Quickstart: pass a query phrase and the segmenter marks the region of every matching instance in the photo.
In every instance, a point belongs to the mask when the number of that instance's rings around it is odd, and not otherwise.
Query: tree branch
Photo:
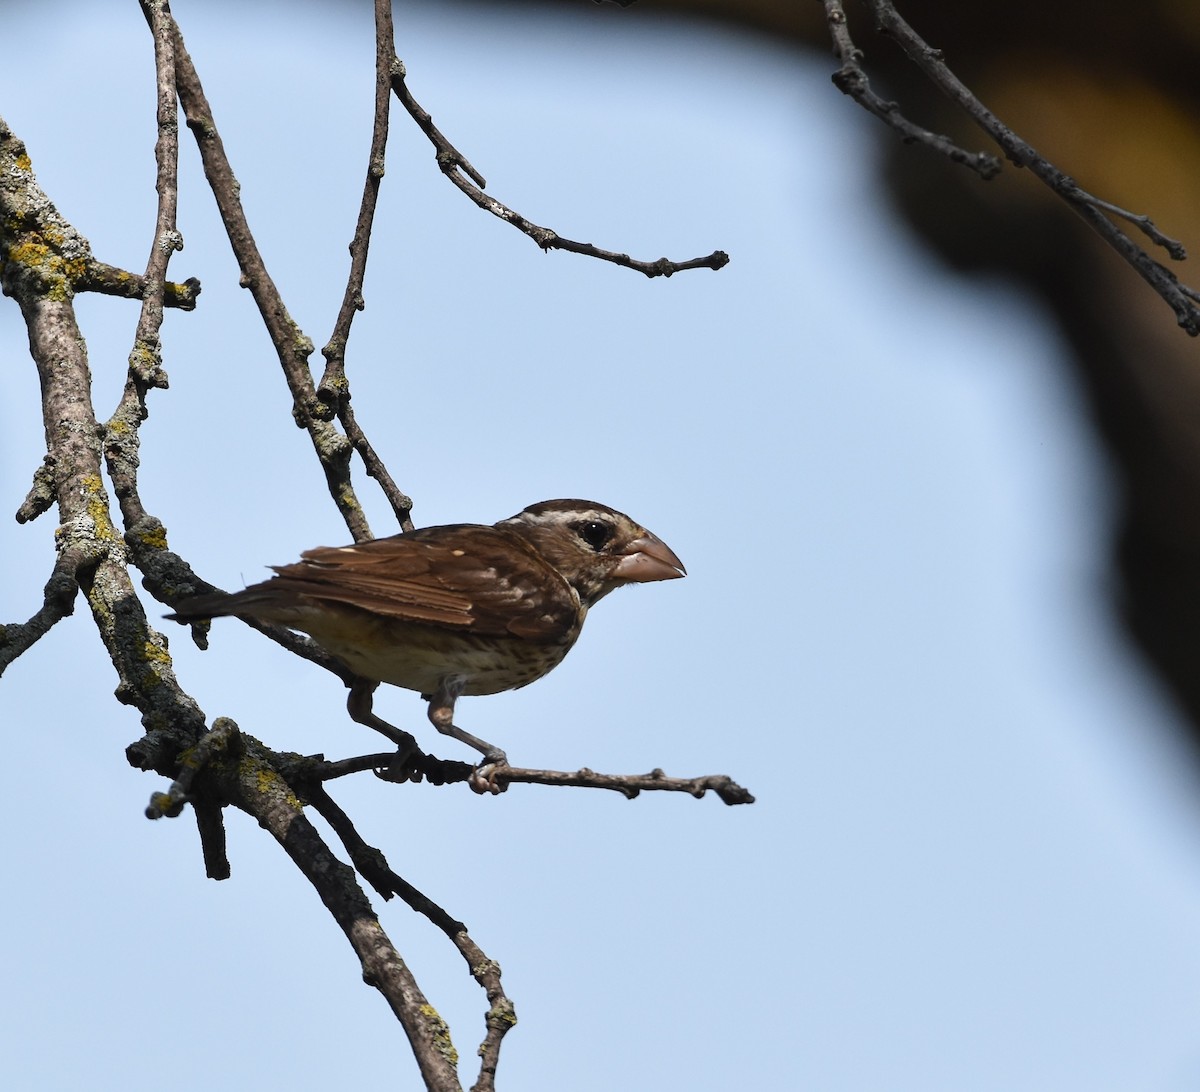
[[[242,282],[251,292],[278,357],[293,400],[293,411],[298,424],[307,430],[326,478],[328,490],[355,541],[373,537],[350,477],[351,444],[330,420],[333,410],[318,398],[307,362],[314,346],[288,313],[249,228],[235,178],[197,72],[186,49],[177,24],[172,20],[178,98],[198,146],[205,173],[242,274]]]
[[[352,408],[349,385],[345,372],[345,351],[354,314],[364,307],[363,288],[374,214],[380,185],[384,174],[390,103],[390,65],[395,53],[391,0],[375,0],[376,44],[376,86],[373,129],[364,188],[354,235],[350,246],[351,266],[343,299],[330,339],[322,351],[327,362],[325,371],[317,387],[317,396],[334,407],[349,440],[361,458],[368,475],[376,480],[392,508],[402,531],[412,530],[411,499],[401,491],[357,422]]]
[[[338,860],[305,815],[302,800],[285,775],[277,755],[255,739],[240,733],[235,723],[224,718],[213,725],[224,737],[220,746],[209,749],[203,768],[196,773],[192,787],[206,798],[229,803],[250,815],[275,838],[316,892],[349,941],[361,963],[364,981],[379,991],[403,1027],[429,1092],[460,1092],[456,1054],[447,1025],[431,1005],[380,924],[351,867]]]
[[[880,31],[894,39],[916,67],[993,139],[1015,166],[1027,168],[1095,230],[1174,311],[1178,324],[1191,336],[1200,335],[1200,293],[1180,283],[1176,275],[1144,251],[1109,218],[1113,216],[1131,223],[1176,261],[1187,257],[1182,245],[1159,230],[1147,216],[1137,214],[1090,194],[998,119],[948,68],[940,51],[928,45],[899,14],[891,0],[861,0],[874,17]],[[916,126],[902,117],[895,103],[884,102],[872,93],[860,64],[862,55],[851,40],[840,0],[822,0],[837,56],[844,66],[832,78],[838,87],[898,131],[905,140],[919,142],[956,161],[975,168],[983,177],[992,177],[994,158],[967,153],[945,138]]]
[[[536,225],[517,212],[482,191],[486,188],[486,180],[449,141],[434,124],[430,115],[415,99],[407,87],[405,65],[397,58],[393,58],[391,68],[391,83],[396,96],[434,146],[439,168],[453,183],[480,208],[509,223],[528,236],[544,250],[559,249],[590,256],[638,271],[650,278],[661,276],[669,277],[677,272],[698,268],[721,269],[730,261],[729,256],[722,251],[684,261],[674,261],[666,258],[650,261],[634,259],[627,254],[605,250],[593,245],[564,238],[551,229]]]
[[[145,727],[172,737],[176,753],[194,742],[204,729],[204,716],[195,702],[177,684],[162,636],[150,627],[128,574],[125,544],[115,529],[101,471],[101,431],[94,413],[86,346],[73,309],[74,286],[94,262],[87,241],[60,214],[37,184],[26,149],[0,118],[0,286],[20,307],[42,390],[42,413],[48,448],[36,502],[27,501],[19,515],[29,519],[45,508],[45,498],[52,495],[59,507],[58,562],[47,588],[44,606],[5,648],[11,658],[27,648],[73,604],[72,582],[85,593],[100,635],[118,674],[117,699],[138,709]]]
[[[94,260],[86,240],[62,219],[35,183],[24,147],[0,120],[0,282],[21,308],[41,382],[48,451],[16,518],[27,523],[57,503],[60,517],[59,552],[39,610],[26,622],[0,628],[0,671],[73,610],[76,593],[82,589],[119,679],[117,698],[139,709],[145,733],[125,750],[130,763],[172,779],[166,791],[152,795],[149,818],[177,816],[191,802],[200,834],[207,876],[219,880],[230,876],[222,809],[234,805],[269,830],[313,886],[357,953],[366,980],[383,994],[410,1041],[428,1089],[458,1090],[457,1058],[447,1026],[429,1004],[381,926],[352,868],[338,860],[303,811],[309,803],[330,823],[360,874],[386,898],[396,894],[446,934],[488,996],[477,1092],[492,1092],[502,1039],[517,1019],[501,983],[499,969],[456,919],[393,871],[381,851],[367,844],[323,784],[350,771],[348,766],[276,754],[221,717],[206,731],[204,713],[177,684],[165,639],[150,626],[131,580],[130,560],[142,571],[144,585],[165,603],[210,587],[168,545],[163,523],[146,511],[139,490],[140,428],[148,413],[149,391],[168,386],[160,349],[165,306],[193,310],[201,287],[194,278],[177,285],[166,280],[170,256],[183,245],[177,226],[179,105],[194,133],[230,242],[282,364],[297,422],[308,431],[336,503],[356,540],[371,536],[350,480],[350,456],[356,450],[407,530],[411,503],[396,485],[354,418],[345,373],[345,351],[355,311],[361,308],[369,241],[384,161],[391,96],[398,71],[389,2],[377,0],[377,77],[374,131],[342,307],[325,351],[327,369],[318,389],[308,368],[313,345],[290,318],[254,241],[202,87],[166,0],[139,0],[154,40],[157,99],[156,182],[159,205],[145,273],[135,275]],[[142,306],[120,399],[102,430],[96,419],[86,348],[71,302],[79,290],[140,299]],[[504,768],[496,781],[605,787],[633,797],[645,788],[701,794],[711,788],[730,804],[754,799],[727,778],[670,779],[659,771],[635,777]],[[590,254],[657,276],[696,267],[721,268],[729,259],[721,253],[682,262],[644,262],[557,237],[482,194],[483,178],[446,142],[454,164],[439,154],[439,162],[461,187],[463,174],[478,182],[473,200],[532,236],[543,246]],[[287,647],[352,683],[354,677],[310,640],[280,627],[255,626]],[[439,784],[467,780],[474,766],[419,754],[417,774]],[[103,479],[107,469],[125,533],[117,533]],[[386,756],[361,769],[390,769],[397,756]],[[193,637],[203,646],[206,630],[193,626]]]
[[[199,793],[197,813],[209,875],[229,875],[219,805],[230,801],[259,820],[281,843],[319,893],[358,953],[366,978],[383,993],[405,1028],[429,1089],[458,1090],[454,1051],[445,1024],[425,999],[376,920],[350,869],[334,859],[301,813],[299,801],[271,771],[271,755],[260,745],[247,752],[232,721],[221,721],[206,736],[202,711],[177,685],[163,639],[150,628],[128,576],[125,542],[115,532],[101,476],[101,433],[93,411],[85,344],[72,307],[73,278],[91,259],[85,240],[63,221],[36,185],[23,147],[0,120],[0,240],[3,290],[17,301],[28,326],[31,351],[40,374],[48,451],[41,495],[53,495],[60,507],[60,560],[48,589],[46,611],[5,644],[7,654],[17,653],[70,607],[76,587],[83,589],[119,679],[117,698],[140,709],[146,734],[126,752],[133,764],[177,776],[167,800],[156,800],[162,814],[176,813],[199,775],[216,780],[216,789]],[[125,449],[124,459],[110,460],[133,531],[153,522],[137,503],[134,449]],[[126,412],[143,406],[141,397],[158,376],[152,360],[131,353],[131,386],[121,400]],[[157,336],[152,298],[138,333],[143,348]],[[169,196],[160,207],[160,215],[170,214]],[[153,25],[162,10],[148,11]],[[169,170],[169,152],[159,161]]]
[[[711,789],[727,805],[747,804],[755,802],[754,796],[726,775],[708,775],[692,778],[671,778],[659,768],[642,775],[622,775],[597,773],[585,767],[572,772],[502,766],[495,769],[494,780],[500,784],[525,783],[561,787],[603,788],[619,792],[633,800],[643,791],[686,792],[700,799]],[[422,753],[415,756],[384,752],[331,761],[316,755],[311,761],[315,763],[310,776],[322,782],[373,769],[382,780],[403,782],[409,780],[413,765],[424,778],[438,785],[468,781],[475,767],[465,762],[438,759]]]
[[[842,67],[831,77],[835,86],[869,112],[897,131],[905,143],[920,143],[951,160],[973,170],[985,179],[991,179],[1001,171],[998,157],[982,152],[972,153],[960,147],[947,137],[916,125],[902,115],[896,102],[883,99],[873,91],[862,64],[863,54],[854,44],[850,36],[846,16],[841,0],[822,0],[836,56]]]
[[[44,636],[62,619],[73,614],[75,599],[79,589],[78,573],[99,559],[96,552],[77,544],[72,548],[64,549],[59,555],[44,589],[42,605],[26,623],[0,624],[0,675],[12,663]]]
[[[150,287],[146,278],[96,260],[79,279],[76,284],[77,291],[88,291],[122,298],[144,300]],[[195,278],[190,278],[182,283],[166,282],[162,284],[162,305],[186,311],[194,310],[201,290],[201,283]]]
[[[313,780],[300,773],[295,783],[302,785],[305,798],[327,821],[347,850],[356,869],[386,900],[397,894],[410,908],[424,916],[451,940],[463,958],[471,975],[485,991],[489,1006],[485,1016],[485,1038],[479,1049],[481,1061],[479,1077],[471,1092],[490,1092],[494,1087],[501,1043],[504,1036],[517,1022],[514,1004],[503,991],[499,964],[487,956],[469,934],[466,926],[392,870],[381,850],[367,844],[344,811],[330,797],[320,780]],[[311,771],[311,764],[301,759],[300,769]]]

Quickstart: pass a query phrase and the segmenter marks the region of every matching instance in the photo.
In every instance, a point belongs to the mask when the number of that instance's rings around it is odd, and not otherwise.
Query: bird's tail
[[[165,615],[166,619],[186,623],[206,620],[214,618],[235,615],[244,607],[239,594],[230,594],[219,590],[190,597],[177,604],[174,612]]]

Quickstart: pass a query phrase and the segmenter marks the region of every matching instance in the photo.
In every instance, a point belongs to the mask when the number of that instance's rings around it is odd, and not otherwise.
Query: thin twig
[[[1192,336],[1200,335],[1200,311],[1180,286],[1175,274],[1155,260],[1114,224],[1104,211],[1116,208],[1086,193],[1072,178],[1056,167],[1004,124],[958,79],[945,63],[939,51],[929,46],[897,12],[888,0],[866,0],[882,31],[893,37],[913,63],[941,90],[961,107],[1001,148],[1014,165],[1027,168],[1061,198],[1112,246],[1172,308],[1181,327]],[[1173,257],[1183,255],[1183,247],[1154,230]],[[1135,223],[1144,231],[1151,221],[1120,209],[1120,217]]]
[[[385,900],[397,894],[411,909],[425,917],[448,937],[461,954],[471,975],[485,991],[489,1006],[485,1016],[486,1036],[478,1051],[481,1060],[479,1077],[471,1092],[490,1092],[494,1087],[501,1043],[505,1035],[517,1022],[514,1004],[503,990],[499,964],[488,956],[472,938],[464,924],[391,869],[382,851],[366,842],[358,832],[350,818],[328,794],[320,782],[308,780],[301,774],[292,782],[302,787],[306,799],[330,825],[346,849],[355,868]],[[307,760],[302,760],[303,768],[311,770]]]
[[[411,517],[412,501],[398,486],[358,423],[352,408],[349,384],[345,371],[345,353],[354,315],[364,307],[363,288],[374,216],[380,186],[385,173],[386,149],[391,99],[391,61],[395,54],[391,0],[375,0],[376,42],[376,85],[373,128],[363,193],[353,239],[350,245],[351,264],[343,299],[330,339],[322,351],[327,363],[317,389],[317,396],[333,406],[350,442],[362,460],[368,475],[376,480],[392,508],[402,531],[413,530]]]
[[[24,623],[0,624],[0,674],[34,644],[49,632],[55,624],[73,613],[75,600],[79,590],[79,576],[85,569],[98,563],[102,552],[89,545],[77,543],[59,554],[43,592],[42,606]]]
[[[551,229],[537,225],[496,199],[483,192],[487,184],[483,177],[433,123],[431,116],[415,99],[407,87],[405,66],[398,58],[394,58],[391,67],[391,82],[393,90],[406,109],[434,146],[439,167],[452,182],[480,208],[511,224],[534,241],[543,250],[560,249],[593,257],[638,271],[651,278],[661,276],[669,277],[677,272],[694,268],[722,269],[729,261],[729,255],[722,251],[684,261],[676,261],[666,258],[650,261],[634,259],[627,254],[602,249],[591,244],[567,239]]]
[[[750,804],[756,800],[752,794],[725,775],[708,775],[692,778],[668,778],[660,768],[643,775],[623,775],[601,774],[584,767],[574,772],[500,767],[495,771],[494,778],[499,783],[526,783],[546,785],[609,789],[619,792],[631,800],[644,791],[684,792],[701,799],[710,789],[727,805]]]
[[[1131,223],[1140,230],[1157,245],[1165,249],[1173,260],[1180,261],[1186,260],[1187,252],[1182,243],[1166,235],[1159,229],[1148,216],[1133,213],[1118,206],[1080,190],[1080,195],[1096,207]],[[1191,295],[1191,290],[1185,290]]]
[[[345,397],[340,401],[337,412],[347,437],[362,460],[367,475],[376,481],[392,509],[401,530],[406,532],[414,529],[411,513],[413,505],[411,498],[400,489],[382,460],[358,423],[351,403],[347,384]]]
[[[754,803],[755,797],[726,775],[708,775],[692,778],[668,778],[661,769],[638,775],[621,775],[597,773],[585,767],[572,772],[502,766],[496,768],[493,777],[499,784],[524,783],[563,787],[603,788],[619,792],[631,800],[644,791],[686,792],[700,799],[710,789],[729,805]],[[407,767],[413,762],[413,756],[382,752],[338,760],[326,760],[321,756],[313,756],[309,761],[314,763],[310,776],[317,780],[326,781],[370,770],[376,771],[383,780],[406,780]],[[468,763],[437,759],[421,754],[416,759],[421,773],[427,775],[426,763],[438,765],[441,776],[430,780],[437,785],[468,781],[475,768]],[[401,777],[389,776],[388,772],[395,768]]]
[[[1110,216],[1129,222],[1177,261],[1187,256],[1181,243],[1160,231],[1150,219],[1088,193],[988,110],[945,64],[941,51],[927,44],[899,14],[891,0],[861,0],[874,17],[879,30],[893,38],[916,67],[993,139],[1013,165],[1027,168],[1064,201],[1122,256],[1172,309],[1181,328],[1191,336],[1200,335],[1200,293],[1182,284],[1174,273],[1153,258],[1114,223]],[[938,144],[946,138],[925,139],[926,131],[901,118],[896,105],[868,95],[860,64],[861,55],[850,38],[840,0],[823,0],[836,55],[843,61],[843,69],[833,79],[843,90],[910,139],[917,140],[957,159],[953,149]]]
[[[177,227],[178,178],[178,124],[175,89],[174,41],[166,0],[141,0],[142,9],[153,36],[156,73],[156,104],[157,138],[155,143],[157,208],[155,228],[143,280],[145,289],[133,346],[128,357],[127,376],[119,403],[104,429],[104,455],[126,529],[148,518],[138,491],[140,425],[148,417],[147,396],[150,389],[167,387],[168,380],[161,366],[161,328],[163,320],[166,273],[171,256],[184,245]]]
[[[195,136],[206,176],[242,274],[242,283],[252,294],[276,352],[292,397],[296,421],[307,430],[326,478],[327,488],[355,541],[372,538],[364,510],[355,493],[350,476],[351,444],[330,419],[334,411],[317,397],[308,362],[314,346],[289,313],[269,273],[251,231],[240,197],[240,190],[217,129],[200,79],[182,40],[178,25],[173,22],[177,93],[189,127]]]
[[[149,283],[144,276],[132,273],[96,260],[89,267],[77,283],[77,290],[130,299],[144,300],[146,296]],[[188,311],[194,310],[201,291],[200,281],[193,277],[181,283],[165,282],[162,286],[162,306]]]
[[[861,63],[863,55],[851,39],[842,0],[822,0],[836,56],[841,63],[839,70],[833,74],[832,81],[842,92],[855,100],[859,105],[897,131],[906,143],[919,143],[955,162],[972,169],[984,179],[991,179],[1000,173],[1001,166],[996,156],[981,152],[968,152],[947,137],[916,125],[901,114],[897,102],[885,100],[874,92]]]
[[[349,248],[351,263],[342,303],[329,340],[321,352],[327,361],[324,373],[317,387],[317,395],[333,407],[349,399],[344,369],[346,346],[355,314],[364,308],[363,289],[374,217],[380,186],[385,173],[386,146],[389,126],[390,88],[389,59],[394,51],[391,6],[389,0],[375,0],[376,35],[376,84],[373,126],[363,191],[353,237]]]

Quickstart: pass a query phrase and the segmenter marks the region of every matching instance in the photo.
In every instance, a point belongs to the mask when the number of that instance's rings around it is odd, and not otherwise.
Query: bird
[[[191,624],[226,615],[302,631],[356,676],[347,704],[351,719],[380,731],[401,748],[415,749],[415,740],[372,713],[373,693],[381,682],[416,691],[428,702],[427,717],[437,730],[478,750],[484,759],[468,781],[477,792],[500,792],[495,773],[509,762],[504,751],[454,724],[455,702],[460,696],[485,695],[521,688],[543,677],[563,660],[577,640],[591,606],[620,586],[685,577],[685,566],[661,539],[621,512],[591,500],[557,499],[539,502],[496,524],[454,524],[428,527],[340,547],[320,547],[303,552],[299,562],[272,567],[275,576],[235,592],[207,592],[178,601],[168,619]]]

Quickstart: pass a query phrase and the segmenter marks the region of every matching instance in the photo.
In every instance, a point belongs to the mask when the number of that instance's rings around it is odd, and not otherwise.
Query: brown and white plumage
[[[678,578],[686,573],[681,562],[661,540],[620,512],[588,500],[554,500],[538,503],[495,525],[461,524],[431,527],[351,546],[306,550],[299,562],[275,568],[275,577],[235,593],[202,595],[181,602],[171,617],[184,622],[232,614],[301,630],[363,679],[415,690],[430,700],[429,717],[438,729],[478,747],[492,765],[504,762],[504,753],[452,725],[454,701],[460,695],[491,694],[528,685],[558,665],[576,641],[589,608],[615,588],[628,583]],[[385,730],[370,712],[369,691],[365,710],[351,706],[352,716]]]

